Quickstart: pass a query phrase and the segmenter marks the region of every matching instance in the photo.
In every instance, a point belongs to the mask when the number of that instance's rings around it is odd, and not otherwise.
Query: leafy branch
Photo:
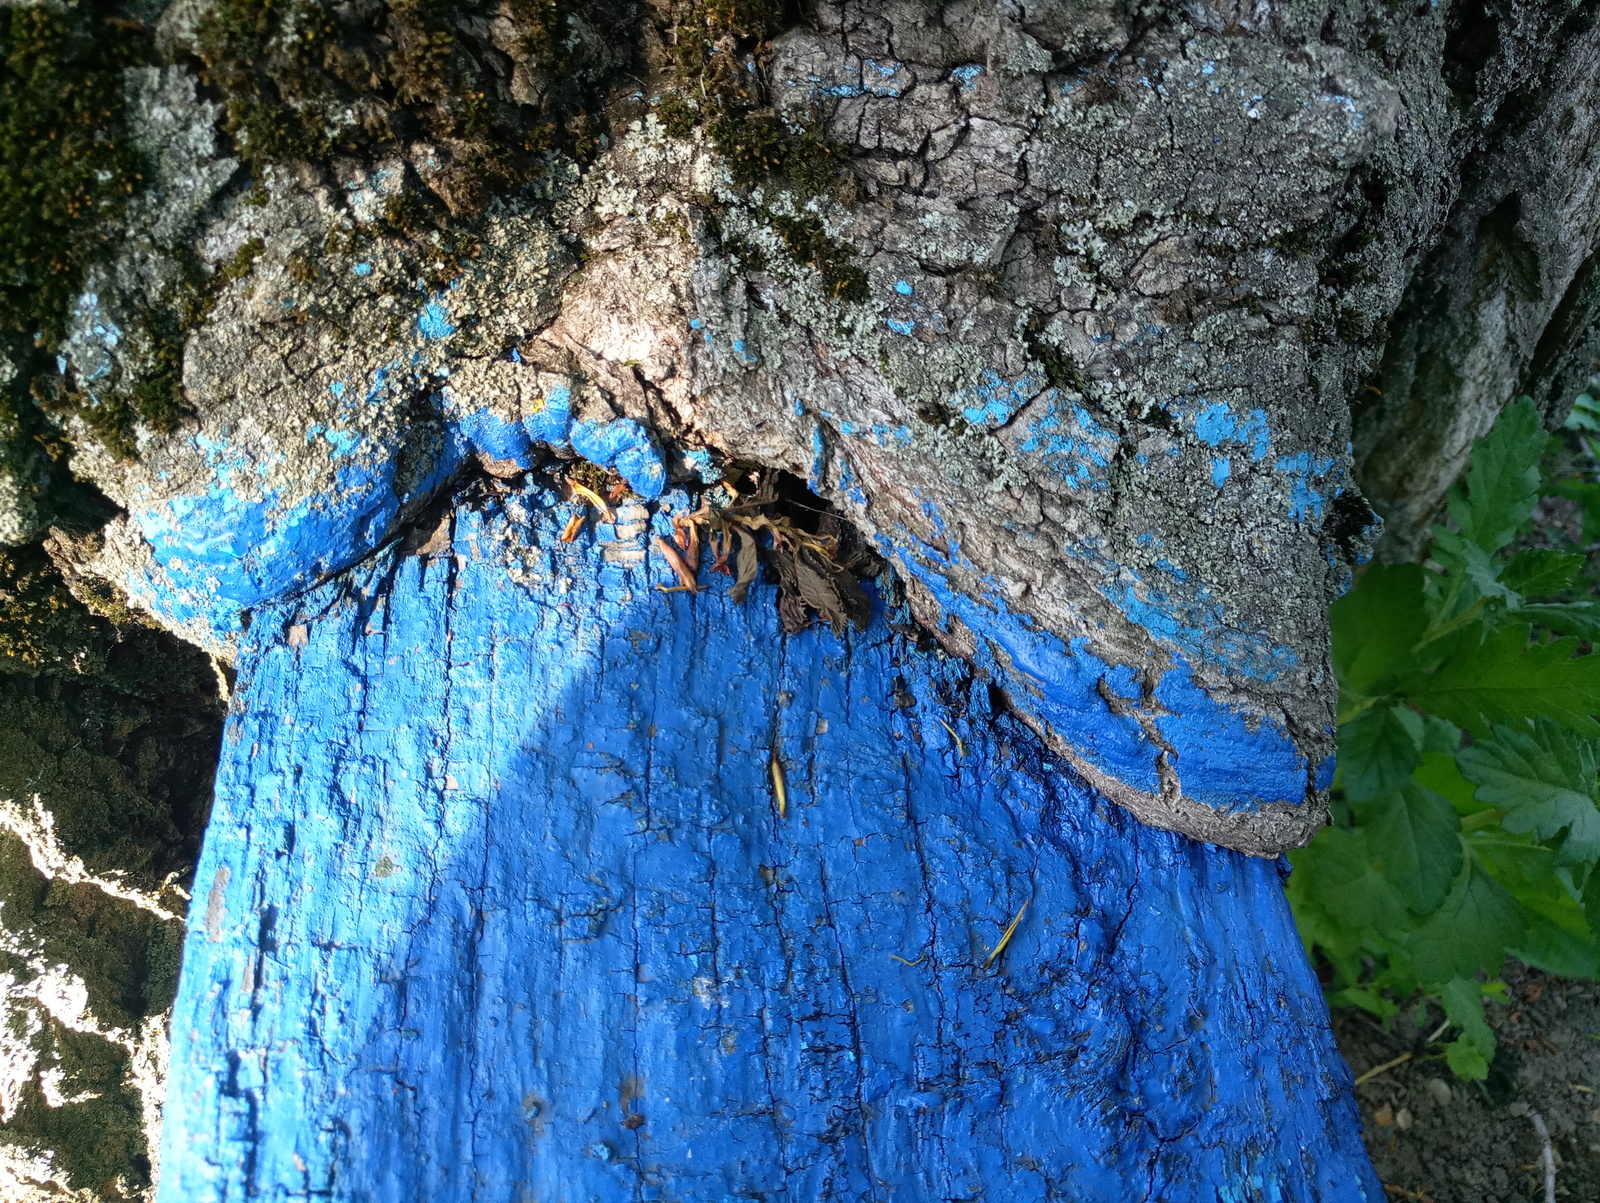
[[[1600,977],[1600,744],[1600,661],[1586,646],[1600,637],[1600,609],[1584,580],[1590,548],[1517,546],[1542,495],[1568,497],[1584,507],[1584,545],[1600,532],[1600,485],[1569,475],[1545,485],[1540,466],[1550,443],[1530,398],[1510,405],[1489,435],[1476,441],[1465,481],[1448,496],[1449,525],[1436,526],[1425,562],[1373,568],[1332,610],[1333,666],[1340,686],[1338,752],[1332,824],[1294,854],[1289,893],[1307,950],[1318,949],[1335,974],[1330,1002],[1359,1006],[1387,1020],[1417,991],[1438,1000],[1460,1035],[1443,1050],[1451,1070],[1467,1080],[1485,1077],[1496,1047],[1482,999],[1504,992],[1496,977],[1508,955],[1561,976]],[[1600,407],[1584,397],[1567,424],[1573,431],[1600,430]],[[1600,465],[1600,448],[1580,435],[1587,456]]]

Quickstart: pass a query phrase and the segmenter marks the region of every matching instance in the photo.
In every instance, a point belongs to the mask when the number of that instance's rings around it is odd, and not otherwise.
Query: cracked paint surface
[[[176,1005],[161,1198],[700,1200],[1186,1199],[1375,1200],[1383,1197],[1362,1150],[1348,1078],[1281,891],[1278,865],[1140,825],[1072,774],[954,658],[915,653],[877,617],[865,634],[782,636],[768,585],[735,606],[722,583],[695,597],[656,594],[665,565],[607,557],[605,545],[666,530],[661,506],[564,546],[558,498],[535,487],[454,511],[451,553],[430,559],[385,553],[306,595],[258,610],[245,638]],[[788,815],[777,815],[767,766],[774,752],[786,768]],[[985,961],[1025,903],[1014,937],[991,965]]]

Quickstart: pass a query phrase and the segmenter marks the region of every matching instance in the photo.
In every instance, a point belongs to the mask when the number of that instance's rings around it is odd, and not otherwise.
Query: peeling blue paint
[[[686,465],[704,484],[714,484],[722,480],[723,474],[717,458],[711,451],[704,449],[693,449],[683,452],[683,458]]]
[[[1326,494],[1313,485],[1331,479],[1340,483],[1346,473],[1342,460],[1331,457],[1314,457],[1308,452],[1301,452],[1296,455],[1278,458],[1274,465],[1278,473],[1290,479],[1289,516],[1297,520],[1320,521],[1328,503],[1339,490]]]
[[[1265,410],[1254,409],[1242,418],[1223,402],[1208,402],[1201,398],[1201,408],[1196,412],[1181,407],[1176,411],[1180,421],[1208,446],[1217,447],[1226,442],[1248,446],[1254,462],[1262,462],[1271,452],[1271,438]]]
[[[568,443],[572,420],[570,387],[558,384],[550,389],[540,403],[536,405],[524,416],[523,425],[530,439],[557,447],[565,447]]]
[[[1153,722],[1181,779],[1184,796],[1224,813],[1251,813],[1267,803],[1304,805],[1310,766],[1283,725],[1267,718],[1253,723],[1216,702],[1195,681],[1185,659],[1206,661],[1232,671],[1268,674],[1285,671],[1293,651],[1224,625],[1220,607],[1171,600],[1113,578],[1102,591],[1134,620],[1152,623],[1154,634],[1172,647],[1176,666],[1163,673],[1154,692]],[[1011,611],[998,584],[991,582],[983,602],[951,587],[943,563],[975,576],[953,545],[950,557],[902,534],[903,549],[880,539],[879,550],[920,581],[946,613],[954,615],[978,637],[977,664],[1001,680],[1012,680],[1013,704],[1049,724],[1093,768],[1146,793],[1159,792],[1161,746],[1150,739],[1132,715],[1143,692],[1126,667],[1107,665],[1080,636],[1067,641],[1022,622]],[[1101,694],[1102,681],[1129,704],[1114,710]],[[937,532],[943,528],[935,510],[923,502]]]
[[[263,485],[274,464],[256,462],[228,444],[194,436],[217,481],[206,493],[179,495],[156,502],[134,500],[129,511],[166,579],[130,575],[124,586],[176,625],[204,623],[219,640],[239,632],[241,611],[307,587],[319,577],[342,568],[374,550],[389,533],[404,504],[427,497],[442,487],[474,451],[529,468],[534,440],[574,449],[599,466],[615,468],[643,498],[659,497],[667,479],[659,451],[644,428],[631,420],[573,424],[570,415],[570,392],[563,386],[551,390],[543,407],[520,423],[500,419],[485,409],[459,407],[448,387],[435,399],[447,419],[441,438],[402,497],[395,490],[395,468],[403,435],[397,432],[386,443],[317,423],[308,428],[306,439],[329,445],[333,485],[326,496],[292,498]],[[385,373],[377,373],[368,400],[385,387]]]
[[[1106,470],[1116,452],[1120,440],[1096,421],[1082,405],[1069,402],[1053,388],[1040,397],[1037,415],[1030,418],[1023,440],[1017,450],[1038,456],[1046,470],[1072,488],[1099,490],[1107,488]]]
[[[1102,593],[1128,617],[1163,642],[1181,649],[1191,661],[1209,664],[1229,672],[1259,680],[1275,680],[1294,669],[1299,659],[1291,648],[1275,644],[1258,633],[1229,627],[1221,604],[1205,587],[1185,591],[1182,597],[1141,580],[1136,573],[1124,567],[1118,577],[1102,587]],[[1303,796],[1305,778],[1300,774],[1298,794]],[[1300,796],[1283,800],[1301,801]]]
[[[885,323],[889,329],[898,335],[909,336],[914,331],[916,323],[910,320],[888,318]]]

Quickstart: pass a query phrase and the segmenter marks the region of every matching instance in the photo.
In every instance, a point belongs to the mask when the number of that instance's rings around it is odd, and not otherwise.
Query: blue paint
[[[431,340],[441,340],[449,337],[457,332],[457,327],[449,322],[447,307],[439,299],[431,299],[423,308],[416,320],[417,331],[425,338]]]
[[[887,327],[895,333],[904,336],[909,336],[914,331],[916,323],[910,320],[887,318],[886,323]]]
[[[896,293],[905,297],[909,297],[913,295],[913,286],[908,282],[904,280],[897,280],[893,287]]]
[[[992,429],[1004,425],[1032,399],[1045,389],[1046,383],[1043,377],[1030,373],[1009,381],[992,369],[985,369],[979,382],[958,391],[952,399],[970,424]]]
[[[532,439],[524,423],[503,420],[485,409],[474,408],[459,414],[453,413],[454,406],[447,402],[446,412],[455,419],[454,425],[464,439],[477,451],[493,460],[514,462],[523,469],[531,468],[535,458]],[[446,397],[450,398],[450,390],[446,389]]]
[[[523,420],[525,430],[531,440],[548,444],[555,447],[565,447],[568,443],[572,423],[570,387],[563,385],[557,385],[549,390],[545,397],[530,407]]]
[[[1337,766],[1337,757],[1331,755],[1322,760],[1314,769],[1314,785],[1319,790],[1326,790],[1332,788]]]
[[[1220,489],[1226,484],[1231,472],[1231,460],[1227,457],[1218,457],[1211,460],[1211,477],[1213,485]]]
[[[264,483],[276,461],[258,463],[228,444],[194,436],[216,480],[204,493],[181,494],[156,502],[133,499],[129,514],[150,545],[160,576],[134,574],[122,583],[174,625],[204,624],[219,641],[240,631],[240,612],[301,589],[369,554],[388,536],[403,506],[441,490],[474,452],[530,468],[534,441],[572,448],[601,467],[615,468],[643,498],[659,497],[667,479],[659,451],[644,428],[632,420],[573,424],[568,388],[554,387],[539,407],[519,424],[459,403],[448,387],[436,399],[446,418],[443,436],[416,466],[418,471],[403,496],[395,490],[395,469],[404,434],[396,431],[383,441],[316,423],[307,429],[307,444],[320,440],[328,446],[332,486],[326,496],[289,497]],[[387,385],[386,372],[379,371],[367,396],[370,403]]]
[[[687,467],[694,472],[701,482],[707,484],[716,484],[722,480],[723,474],[717,458],[711,451],[704,449],[693,449],[683,452],[683,458]]]
[[[1207,446],[1216,447],[1226,442],[1248,446],[1254,462],[1262,462],[1268,455],[1272,446],[1265,410],[1255,409],[1242,417],[1234,413],[1230,407],[1220,402],[1206,402],[1202,399],[1202,408],[1195,412],[1180,410],[1177,417]]]
[[[1017,450],[1036,455],[1046,470],[1072,488],[1099,490],[1107,487],[1106,470],[1117,451],[1119,440],[1096,421],[1083,406],[1069,402],[1052,388],[1044,394],[1028,424],[1024,438]]]
[[[1181,602],[1112,577],[1102,591],[1134,620],[1154,623],[1156,636],[1169,643],[1176,664],[1162,675],[1154,693],[1153,721],[1187,797],[1224,813],[1250,813],[1267,803],[1304,804],[1311,767],[1284,726],[1272,720],[1251,720],[1222,706],[1194,682],[1187,661],[1201,658],[1229,670],[1266,676],[1286,670],[1292,651],[1226,625],[1216,604]],[[981,601],[951,587],[942,563],[976,576],[954,547],[950,558],[903,535],[904,551],[880,539],[879,550],[922,583],[942,609],[960,619],[977,637],[976,664],[997,679],[1010,682],[1010,698],[1019,709],[1049,724],[1093,769],[1148,793],[1159,792],[1162,745],[1152,741],[1124,706],[1115,711],[1100,693],[1102,682],[1127,703],[1137,703],[1143,691],[1129,669],[1102,662],[1082,636],[1067,641],[1020,621],[1011,611],[997,582],[990,582]],[[925,501],[924,509],[939,531],[943,525]]]
[[[355,275],[359,277],[367,277],[371,275],[373,271],[373,265],[366,262],[357,262],[352,269]]]
[[[1262,633],[1242,630],[1228,625],[1222,606],[1204,586],[1180,595],[1145,582],[1125,567],[1117,577],[1102,586],[1101,592],[1129,618],[1159,640],[1182,650],[1188,660],[1211,664],[1229,672],[1259,680],[1273,681],[1293,670],[1299,660],[1291,648],[1273,643]],[[1304,793],[1304,776],[1300,773],[1297,793]],[[1299,796],[1284,800],[1299,801]]]
[[[163,1203],[307,1197],[394,1203],[419,1199],[775,1199],[925,1203],[968,1196],[1010,1200],[1154,1198],[1379,1202],[1345,1068],[1271,864],[1142,827],[1061,768],[955,661],[910,653],[883,625],[841,642],[822,629],[785,638],[766,585],[737,607],[721,582],[697,598],[655,594],[656,564],[630,568],[556,537],[566,513],[555,497],[532,489],[455,514],[451,565],[383,554],[361,570],[257,615],[244,641],[173,1019],[160,1196]],[[786,766],[791,809],[778,818],[766,775],[773,748]],[[986,970],[987,953],[1024,902],[1029,905],[1004,956]],[[1077,686],[1059,677],[1045,687],[1068,702]],[[893,705],[897,676],[915,704]]]
[[[327,430],[321,433],[323,438],[333,450],[336,458],[345,458],[350,456],[363,440],[363,435],[355,431]]]
[[[648,432],[636,421],[624,418],[609,422],[574,421],[571,425],[570,440],[573,450],[594,464],[615,469],[641,497],[652,500],[660,496],[666,486],[666,475],[660,453]]]
[[[960,86],[963,91],[974,87],[976,78],[983,70],[982,66],[977,64],[970,64],[954,68],[951,72],[951,76],[958,81]]]
[[[1332,457],[1314,457],[1308,452],[1303,452],[1277,459],[1274,466],[1277,472],[1288,477],[1290,484],[1288,512],[1290,517],[1296,520],[1320,521],[1329,502],[1341,489],[1327,495],[1315,486],[1331,477],[1340,482],[1346,474],[1343,461]]]

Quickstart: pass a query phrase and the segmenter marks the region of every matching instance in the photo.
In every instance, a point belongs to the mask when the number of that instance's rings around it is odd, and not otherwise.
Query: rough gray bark
[[[1454,104],[1464,114],[1451,139],[1461,169],[1447,185],[1456,195],[1438,241],[1413,272],[1374,387],[1356,398],[1356,451],[1363,490],[1387,521],[1386,556],[1411,559],[1422,551],[1446,490],[1463,472],[1473,439],[1485,433],[1509,398],[1531,394],[1554,425],[1600,364],[1600,280],[1594,266],[1600,230],[1600,122],[1595,83],[1600,76],[1600,35],[1590,10],[1553,5],[1516,7],[1457,26],[1447,47]]]

